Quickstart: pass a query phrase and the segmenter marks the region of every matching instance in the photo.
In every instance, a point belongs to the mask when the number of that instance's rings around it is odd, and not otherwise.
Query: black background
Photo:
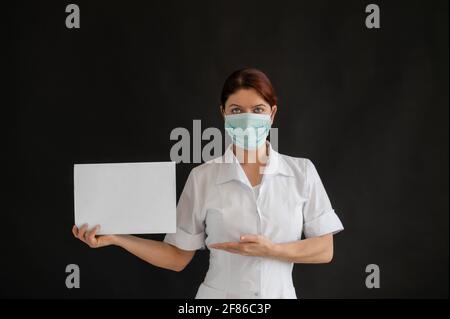
[[[11,42],[9,60],[15,71],[9,82],[15,102],[2,106],[10,110],[2,120],[13,127],[7,132],[14,149],[8,156],[12,166],[4,167],[4,178],[10,178],[2,211],[2,249],[0,257],[0,297],[54,297],[71,298],[90,297],[151,298],[193,297],[208,268],[208,251],[199,251],[189,266],[181,274],[156,268],[115,247],[92,250],[71,235],[73,220],[73,163],[168,161],[171,145],[169,134],[174,127],[186,127],[192,132],[192,119],[202,119],[202,128],[224,126],[218,111],[220,91],[224,80],[235,69],[248,66],[260,68],[271,78],[279,96],[278,110],[275,126],[279,128],[279,152],[290,155],[310,158],[316,165],[335,209],[346,230],[335,237],[335,256],[332,265],[295,265],[293,276],[299,298],[373,298],[448,297],[448,1],[376,1],[381,10],[381,29],[366,29],[365,1],[197,1],[76,1],[81,10],[81,29],[65,28],[65,1],[19,2],[4,10]],[[65,266],[72,262],[81,267],[81,288],[69,290],[65,285]],[[381,289],[367,289],[365,285],[365,266],[371,263],[379,265],[381,272]],[[179,196],[190,169],[198,164],[177,164],[177,192]],[[163,235],[152,235],[147,238],[163,239]]]

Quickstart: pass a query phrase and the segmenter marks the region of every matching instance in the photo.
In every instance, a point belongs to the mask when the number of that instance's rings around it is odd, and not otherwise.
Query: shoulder
[[[221,156],[217,158],[213,159],[199,165],[193,168],[192,169],[190,173],[190,178],[192,178],[199,182],[201,182],[205,183],[209,181],[215,181],[219,170],[220,160]]]
[[[308,168],[312,165],[312,161],[308,158],[304,157],[295,157],[279,153],[281,159],[283,163],[297,175],[301,175],[306,176],[308,172]]]
[[[316,185],[321,183],[321,179],[317,170],[312,160],[308,158],[304,157],[294,157],[285,155],[281,155],[284,162],[290,168],[297,180],[301,180],[303,185],[307,191]]]

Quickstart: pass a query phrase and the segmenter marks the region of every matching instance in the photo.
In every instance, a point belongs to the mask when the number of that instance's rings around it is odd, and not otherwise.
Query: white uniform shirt
[[[259,194],[260,186],[262,184],[259,184],[254,186],[253,185],[253,189],[255,196],[256,200],[259,196]]]
[[[311,160],[304,158],[296,158],[279,154],[269,145],[269,159],[264,172],[257,198],[249,181],[232,150],[232,144],[228,147],[224,155],[196,167],[190,172],[177,206],[177,232],[172,234],[166,234],[164,241],[184,250],[204,249],[208,244],[234,241],[238,242],[242,234],[258,234],[267,236],[274,244],[301,240],[302,231],[307,238],[343,231],[343,225],[334,211],[317,171]],[[196,298],[297,298],[292,279],[293,263],[264,257],[245,256],[211,248],[209,269],[203,282],[197,291]]]

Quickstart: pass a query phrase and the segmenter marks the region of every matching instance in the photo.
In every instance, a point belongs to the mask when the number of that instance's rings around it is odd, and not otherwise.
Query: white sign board
[[[144,163],[74,164],[74,194],[75,224],[80,227],[87,222],[89,229],[98,224],[102,227],[97,234],[139,234],[162,233],[176,233],[176,193],[175,162],[160,162]]]

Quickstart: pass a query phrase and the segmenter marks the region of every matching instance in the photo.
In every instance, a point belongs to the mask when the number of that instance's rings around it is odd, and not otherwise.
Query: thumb
[[[259,235],[249,234],[245,234],[240,237],[240,242],[259,242],[260,238],[260,236]]]

